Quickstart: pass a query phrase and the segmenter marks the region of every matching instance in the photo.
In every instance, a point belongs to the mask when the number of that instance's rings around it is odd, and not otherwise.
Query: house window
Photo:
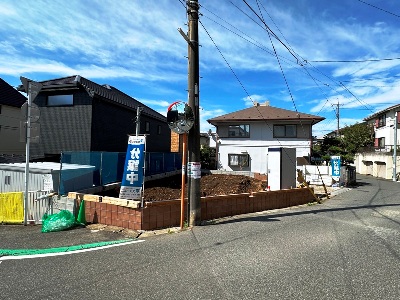
[[[150,122],[146,121],[145,124],[145,132],[148,133],[150,132]]]
[[[286,138],[297,137],[297,125],[274,125],[273,128],[273,134],[274,138]]]
[[[47,99],[47,105],[50,106],[68,106],[73,105],[73,95],[49,95]]]
[[[161,135],[161,125],[158,125],[157,130],[157,134],[160,135]]]
[[[235,166],[244,167],[248,167],[249,165],[249,155],[247,154],[228,154],[229,167],[230,166]]]
[[[250,127],[247,123],[247,125],[231,125],[229,126],[228,135],[230,137],[250,137]]]
[[[379,116],[378,120],[377,118],[376,121],[376,127],[381,127],[386,125],[386,114],[382,114],[384,115]]]
[[[5,183],[4,181],[5,185],[11,185],[11,176],[9,175],[7,175],[3,178],[5,178]]]

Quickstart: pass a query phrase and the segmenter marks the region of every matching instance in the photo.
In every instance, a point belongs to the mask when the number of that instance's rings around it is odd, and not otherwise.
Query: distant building
[[[151,152],[170,152],[170,130],[166,121],[166,117],[114,87],[106,84],[101,85],[78,75],[44,81],[40,83],[44,85],[34,102],[40,109],[40,142],[31,146],[31,157],[51,161],[57,161],[61,152],[68,151],[85,151],[126,152],[128,136],[136,133],[136,117],[138,107],[142,108],[140,116],[140,134],[147,134],[146,151]]]
[[[396,162],[396,168],[400,167],[400,162],[398,158],[400,151],[399,152],[400,136],[399,126],[400,120],[400,104],[397,104],[377,112],[369,116],[364,119],[367,123],[374,127],[374,147],[362,149],[355,157],[355,164],[358,173],[370,175],[387,179],[393,179],[394,166],[393,159],[395,144],[397,149]],[[397,134],[397,138],[395,142],[395,134]],[[396,170],[400,173],[400,168]]]
[[[22,120],[21,111],[21,107],[28,99],[2,79],[0,77],[0,163],[5,162],[22,161],[25,154],[25,143],[20,142],[20,121]]]
[[[268,173],[268,150],[279,148],[295,148],[297,161],[300,158],[309,158],[311,152],[312,142],[312,126],[325,119],[322,117],[283,109],[270,106],[268,102],[261,104],[257,103],[252,107],[223,115],[208,120],[208,122],[216,127],[218,165],[218,169],[230,171],[249,171],[264,174]],[[296,165],[296,160],[292,163]]]

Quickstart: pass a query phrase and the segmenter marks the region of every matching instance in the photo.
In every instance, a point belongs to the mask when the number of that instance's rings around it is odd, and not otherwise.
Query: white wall
[[[385,153],[375,152],[370,152],[368,153],[362,153],[356,154],[355,159],[354,165],[355,165],[358,173],[365,175],[371,175],[375,177],[378,177],[386,179],[393,179],[393,156]],[[400,172],[400,157],[397,157],[397,172]]]
[[[309,125],[298,126],[298,134],[303,138],[282,139],[273,138],[272,124],[260,123],[250,123],[250,125],[250,138],[227,138],[224,128],[218,127],[219,143],[218,142],[219,162],[219,170],[236,171],[240,170],[230,166],[229,167],[228,154],[239,154],[247,152],[250,158],[250,166],[247,168],[242,168],[243,171],[257,172],[263,174],[267,174],[268,170],[268,147],[275,148],[296,148],[296,156],[299,157],[310,155],[310,137],[308,136],[304,138],[304,134],[308,132],[309,134]],[[297,164],[295,160],[293,164]]]

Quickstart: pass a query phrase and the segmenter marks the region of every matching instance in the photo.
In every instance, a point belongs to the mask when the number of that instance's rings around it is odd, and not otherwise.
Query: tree
[[[354,156],[361,148],[365,147],[372,146],[374,141],[374,131],[372,126],[365,123],[357,123],[351,126],[345,127],[342,131],[342,141],[343,145],[347,151]]]
[[[212,170],[210,169],[215,169],[215,148],[212,148],[207,145],[204,145],[200,150],[200,155],[201,165],[203,169],[207,169]]]
[[[313,155],[321,158],[327,162],[331,161],[330,160],[331,156],[340,156],[344,164],[349,163],[353,163],[355,154],[362,148],[373,145],[373,140],[374,132],[373,127],[365,123],[357,123],[351,126],[347,126],[340,130],[340,137],[333,137],[325,136],[323,142],[314,146],[313,149]]]

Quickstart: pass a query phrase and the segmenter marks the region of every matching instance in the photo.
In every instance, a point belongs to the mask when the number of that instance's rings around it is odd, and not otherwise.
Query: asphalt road
[[[209,299],[396,299],[400,299],[400,183],[357,175],[360,186],[340,194],[321,204],[245,215],[240,217],[222,219],[214,223],[183,232],[143,238],[144,242],[99,250],[62,256],[0,261],[0,299]]]

